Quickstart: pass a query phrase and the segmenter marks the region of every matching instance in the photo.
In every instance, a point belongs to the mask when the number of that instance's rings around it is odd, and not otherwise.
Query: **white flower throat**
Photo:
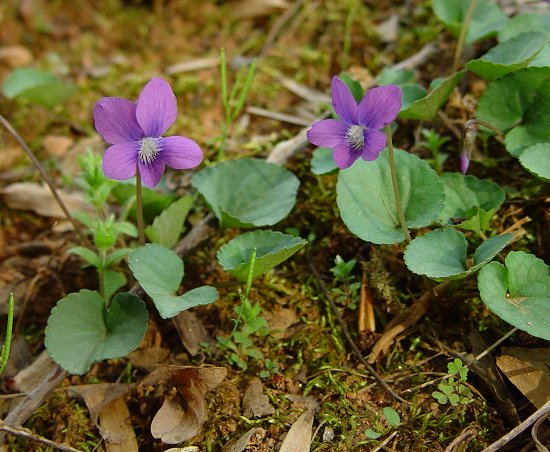
[[[141,162],[145,164],[149,164],[153,162],[157,156],[160,151],[159,146],[159,140],[155,138],[148,137],[141,139],[140,145],[140,149],[138,153],[138,158]]]
[[[349,127],[349,128],[346,134],[346,139],[354,151],[359,151],[363,149],[364,145],[364,136],[363,132],[364,130],[364,126],[358,125],[353,125]]]

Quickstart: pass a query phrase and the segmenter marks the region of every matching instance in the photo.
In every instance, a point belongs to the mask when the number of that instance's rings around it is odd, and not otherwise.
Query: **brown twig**
[[[33,433],[29,430],[25,428],[11,426],[6,424],[0,420],[0,430],[23,438],[32,441],[37,442],[56,449],[67,452],[81,452],[80,450],[71,447],[63,443],[58,443]]]
[[[308,264],[320,288],[330,305],[333,312],[336,317],[340,327],[348,343],[351,347],[354,353],[367,370],[393,398],[402,403],[407,404],[409,403],[397,394],[391,388],[380,376],[368,362],[364,358],[361,352],[353,340],[350,334],[339,310],[335,302],[319,274],[309,255],[308,258]]]
[[[444,452],[451,452],[455,451],[460,444],[464,445],[464,446],[468,444],[478,433],[478,429],[473,426],[469,426],[463,430],[459,436],[448,445]]]
[[[0,121],[8,131],[16,140],[30,159],[48,186],[53,196],[65,215],[68,221],[72,224],[75,231],[79,236],[83,243],[87,242],[85,235],[81,232],[79,224],[74,219],[63,201],[57,191],[51,180],[34,154],[27,145],[23,139],[4,116],[0,114]]]
[[[483,450],[483,452],[494,452],[498,450],[505,445],[511,441],[534,423],[541,418],[550,415],[550,401],[549,401],[519,425],[513,429],[508,433],[492,444]]]

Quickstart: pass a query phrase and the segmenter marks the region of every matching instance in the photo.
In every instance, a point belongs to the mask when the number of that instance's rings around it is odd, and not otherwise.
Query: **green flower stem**
[[[142,190],[141,187],[141,176],[138,167],[136,173],[136,196],[137,218],[137,222],[139,243],[141,246],[145,245],[144,225],[143,216]]]
[[[3,373],[8,361],[10,350],[12,335],[13,324],[14,314],[14,300],[13,293],[10,293],[8,304],[8,314],[6,335],[5,342],[2,348],[0,359],[0,374]]]
[[[477,0],[472,0],[465,15],[461,30],[455,51],[453,66],[453,72],[457,72],[461,64],[461,59],[463,51],[466,35],[468,29],[475,9],[477,5]]]
[[[105,269],[106,251],[102,250],[101,250],[99,254],[100,260],[100,267],[97,269],[99,277],[100,289],[100,293],[105,301]]]
[[[411,237],[406,223],[404,214],[401,203],[397,179],[396,171],[395,166],[394,153],[392,141],[391,126],[387,125],[385,128],[386,132],[389,163],[392,182],[396,206],[400,224],[406,239],[409,243],[411,241]]]

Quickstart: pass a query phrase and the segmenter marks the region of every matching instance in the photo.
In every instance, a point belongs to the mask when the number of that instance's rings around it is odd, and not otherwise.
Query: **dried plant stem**
[[[385,128],[386,132],[389,163],[392,182],[396,206],[400,224],[407,242],[411,242],[411,237],[406,223],[404,214],[401,203],[398,184],[396,170],[395,165],[393,145],[392,143],[391,126],[387,125]]]
[[[475,9],[477,5],[477,0],[472,0],[465,15],[460,34],[455,51],[453,66],[453,72],[457,72],[461,64],[461,59],[463,51],[466,35]]]
[[[136,203],[137,213],[136,211],[138,232],[139,243],[141,246],[145,245],[144,225],[143,214],[142,190],[141,177],[139,170],[139,167],[136,170]]]
[[[48,186],[54,198],[59,205],[65,215],[67,220],[72,224],[74,229],[79,236],[82,242],[86,243],[87,241],[78,224],[74,219],[58,193],[55,187],[42,166],[34,154],[27,145],[23,139],[4,116],[0,114],[0,121],[8,131],[16,140],[30,159]]]

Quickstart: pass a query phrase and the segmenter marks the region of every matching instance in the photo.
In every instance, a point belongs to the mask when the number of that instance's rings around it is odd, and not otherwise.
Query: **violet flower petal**
[[[143,132],[136,119],[136,104],[129,100],[118,97],[105,97],[96,103],[94,110],[94,116],[95,128],[105,141],[111,144],[118,144],[132,141],[136,141],[143,137]]]
[[[306,133],[307,139],[314,145],[322,147],[332,148],[341,143],[346,141],[346,136],[349,126],[341,121],[333,119],[326,119],[315,122]]]
[[[332,105],[335,111],[342,120],[349,124],[358,124],[355,121],[357,103],[351,92],[345,83],[338,77],[334,76],[332,80]]]
[[[385,133],[377,130],[372,130],[366,129],[363,131],[364,141],[364,148],[362,154],[363,160],[370,161],[375,160],[378,156],[381,151],[385,148],[386,144],[386,137]]]
[[[138,160],[138,165],[141,177],[143,184],[150,188],[154,188],[159,182],[164,172],[165,168],[164,162],[161,158],[157,158],[151,164],[146,164]]]
[[[177,115],[177,103],[176,98],[168,82],[161,78],[155,77],[145,85],[137,101],[136,117],[138,122],[147,137],[159,137],[175,122]]]
[[[129,142],[115,144],[109,147],[106,151],[103,157],[102,168],[106,177],[117,180],[124,180],[133,177],[136,173],[136,165],[139,149],[139,143],[134,141],[127,141]]]
[[[356,119],[359,124],[365,125],[371,129],[379,129],[394,121],[402,106],[402,91],[397,85],[389,85],[372,88],[368,91],[358,106]]]
[[[338,167],[341,169],[345,169],[353,165],[354,162],[361,156],[361,152],[355,151],[346,143],[341,143],[334,147],[333,154],[333,159]]]
[[[202,162],[203,154],[198,144],[194,141],[188,138],[181,136],[169,136],[171,137],[162,138],[161,145],[162,150],[159,157],[163,160],[166,165],[174,169],[188,169],[196,167]]]

